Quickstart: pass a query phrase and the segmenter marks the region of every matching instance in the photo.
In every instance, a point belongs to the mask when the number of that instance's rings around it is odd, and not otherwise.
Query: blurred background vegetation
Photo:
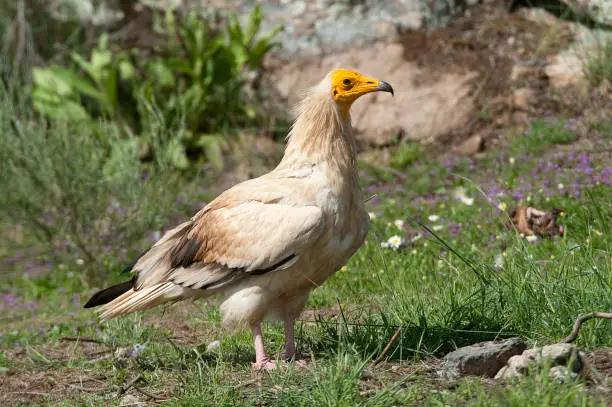
[[[5,251],[18,244],[45,249],[53,258],[67,251],[77,255],[93,272],[103,264],[117,267],[143,248],[127,249],[120,243],[142,240],[146,233],[194,212],[178,190],[193,191],[197,202],[205,199],[205,172],[217,173],[223,169],[225,157],[241,140],[243,129],[276,127],[277,115],[267,103],[266,86],[262,86],[262,60],[274,46],[281,25],[267,32],[261,31],[262,13],[258,6],[249,15],[221,18],[214,12],[143,9],[135,18],[129,15],[117,18],[117,11],[132,12],[137,1],[101,1],[92,3],[91,21],[79,19],[79,2],[59,2],[56,9],[38,0],[2,2],[0,6],[1,59],[0,64],[0,189],[0,219],[11,231]]]

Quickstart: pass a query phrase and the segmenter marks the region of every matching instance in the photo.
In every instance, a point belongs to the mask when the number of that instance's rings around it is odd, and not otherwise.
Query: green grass
[[[555,117],[547,117],[542,119],[538,119],[532,122],[530,126],[521,136],[517,137],[511,142],[511,151],[533,154],[541,152],[554,145],[571,143],[577,139],[575,120],[566,120]]]
[[[612,85],[612,41],[609,41],[602,45],[597,53],[591,56],[585,63],[585,70],[587,77],[593,86],[598,86],[603,83],[607,83],[608,85]]]
[[[250,363],[254,356],[250,334],[223,332],[215,300],[169,306],[100,324],[92,311],[80,308],[88,296],[103,285],[121,280],[120,267],[151,242],[141,235],[112,236],[107,242],[111,247],[95,268],[81,262],[83,252],[69,244],[52,251],[41,249],[72,235],[54,231],[49,242],[2,212],[0,225],[5,232],[0,250],[3,259],[0,284],[0,373],[7,389],[1,397],[16,405],[117,405],[127,382],[141,376],[136,385],[160,397],[156,402],[163,405],[372,406],[404,405],[537,406],[606,405],[601,396],[586,382],[560,384],[548,378],[545,366],[530,377],[503,385],[478,378],[440,380],[432,370],[432,361],[457,346],[500,337],[521,336],[532,345],[554,343],[567,335],[576,316],[587,312],[612,310],[611,215],[610,154],[605,148],[560,150],[556,146],[577,139],[582,124],[579,119],[541,118],[531,124],[528,135],[512,137],[508,151],[497,152],[478,162],[463,158],[444,162],[420,159],[410,147],[401,162],[411,166],[401,171],[373,165],[363,165],[363,186],[373,198],[366,204],[374,219],[366,243],[341,271],[311,294],[306,308],[320,310],[296,327],[299,349],[313,361],[306,368],[292,365],[261,375],[253,374]],[[191,180],[167,181],[163,189],[122,178],[125,188],[137,187],[141,195],[134,199],[132,191],[117,191],[126,206],[143,199],[160,205],[146,206],[149,229],[138,222],[140,233],[145,235],[173,224],[175,216],[188,216],[211,192],[204,187],[182,197],[187,201],[171,205],[178,192],[195,188]],[[504,227],[510,207],[523,203],[544,209],[563,208],[564,214],[559,221],[567,230],[565,236],[531,242]],[[98,188],[93,196],[69,181],[97,175],[95,167],[73,178],[56,156],[45,162],[46,168],[64,168],[63,183],[50,176],[50,180],[72,192],[72,200],[84,199],[83,211],[107,206],[105,202],[91,202],[102,196],[110,183],[106,178],[87,187]],[[612,346],[611,321],[593,320],[583,326],[577,343],[586,350]],[[270,322],[263,327],[267,347],[275,355],[283,349],[282,325]],[[371,368],[369,364],[400,325],[402,333],[387,355],[387,362]],[[607,140],[605,124],[588,127],[597,143]],[[397,249],[380,246],[396,234],[404,238],[404,246]],[[83,150],[71,149],[86,169],[87,143],[82,143]],[[89,219],[101,222],[104,216],[87,213],[78,222]],[[222,341],[217,351],[205,350],[212,340]],[[111,214],[129,225],[133,217]],[[131,389],[126,391],[142,400],[150,398]],[[39,192],[31,187],[29,198],[34,202]],[[145,347],[138,355],[131,354],[137,344]],[[131,168],[114,174],[134,174]],[[46,204],[62,207],[47,197]],[[157,182],[164,184],[163,171]],[[107,155],[97,161],[105,164]]]

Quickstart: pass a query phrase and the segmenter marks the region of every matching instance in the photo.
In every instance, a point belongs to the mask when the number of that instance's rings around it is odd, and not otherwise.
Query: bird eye
[[[343,82],[343,84],[348,86],[349,84],[350,86],[351,82],[349,79],[344,79]]]

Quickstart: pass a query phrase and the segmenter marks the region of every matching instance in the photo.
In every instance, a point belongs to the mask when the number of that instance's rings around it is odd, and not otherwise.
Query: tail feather
[[[93,295],[84,306],[84,308],[90,308],[106,304],[110,302],[123,294],[128,291],[132,288],[134,284],[134,280],[130,280],[110,287],[100,291]]]
[[[166,282],[136,290],[130,289],[106,304],[102,307],[100,316],[102,320],[107,320],[122,315],[151,308],[168,302],[172,302],[180,300],[190,296],[192,290],[187,289],[171,282]]]

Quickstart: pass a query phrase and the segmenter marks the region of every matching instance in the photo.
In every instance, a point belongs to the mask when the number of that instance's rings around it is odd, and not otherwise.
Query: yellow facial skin
[[[348,117],[348,113],[353,102],[361,96],[365,94],[377,91],[385,91],[393,94],[393,88],[386,82],[366,77],[357,72],[352,70],[341,69],[333,72],[331,77],[332,87],[331,92],[332,96],[341,108],[345,119]]]

